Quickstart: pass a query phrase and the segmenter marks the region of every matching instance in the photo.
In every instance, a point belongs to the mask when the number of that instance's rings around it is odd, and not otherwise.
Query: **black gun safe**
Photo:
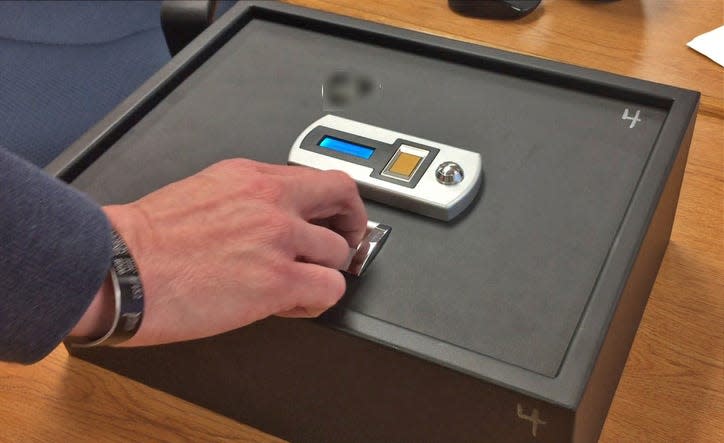
[[[393,226],[392,236],[364,276],[349,279],[347,293],[338,305],[318,320],[269,319],[220,336],[187,343],[136,349],[71,349],[71,354],[294,442],[588,442],[597,440],[669,238],[699,100],[698,93],[281,4],[263,2],[237,5],[47,168],[103,204],[128,202],[224,158],[241,157],[283,164],[298,133],[319,117],[331,112],[354,120],[481,153],[484,184],[473,204],[455,220],[445,222],[367,201],[370,219]],[[325,108],[321,91],[328,76],[341,71],[361,73],[377,81],[377,95],[334,112]]]

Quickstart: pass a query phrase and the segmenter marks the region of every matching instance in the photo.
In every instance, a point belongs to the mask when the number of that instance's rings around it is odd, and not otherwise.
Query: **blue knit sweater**
[[[82,316],[106,276],[110,266],[111,246],[109,222],[100,207],[83,194],[46,174],[40,169],[0,148],[0,360],[31,363],[43,358],[61,342]]]

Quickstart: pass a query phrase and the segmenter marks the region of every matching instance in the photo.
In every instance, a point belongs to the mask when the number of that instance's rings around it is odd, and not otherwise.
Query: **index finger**
[[[362,239],[366,230],[367,214],[356,184],[353,179],[343,172],[339,171],[315,171],[313,173],[295,177],[291,177],[290,204],[306,221],[321,221],[323,225],[343,236],[351,247],[356,247]]]

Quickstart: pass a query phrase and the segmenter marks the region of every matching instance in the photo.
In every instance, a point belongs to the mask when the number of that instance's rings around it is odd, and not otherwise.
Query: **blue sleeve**
[[[0,360],[29,363],[42,359],[60,343],[83,315],[108,273],[111,257],[110,224],[101,208],[80,192],[49,176],[36,167],[0,148]]]

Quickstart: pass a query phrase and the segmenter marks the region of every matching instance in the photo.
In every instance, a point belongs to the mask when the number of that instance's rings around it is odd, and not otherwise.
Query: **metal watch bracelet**
[[[76,339],[67,339],[67,343],[75,347],[92,347],[102,345],[113,345],[121,343],[133,337],[140,327],[143,319],[144,301],[144,293],[136,263],[123,239],[116,231],[112,229],[112,247],[113,255],[109,273],[111,278],[115,302],[115,313],[112,325],[108,332],[100,338],[89,341],[83,341]]]

